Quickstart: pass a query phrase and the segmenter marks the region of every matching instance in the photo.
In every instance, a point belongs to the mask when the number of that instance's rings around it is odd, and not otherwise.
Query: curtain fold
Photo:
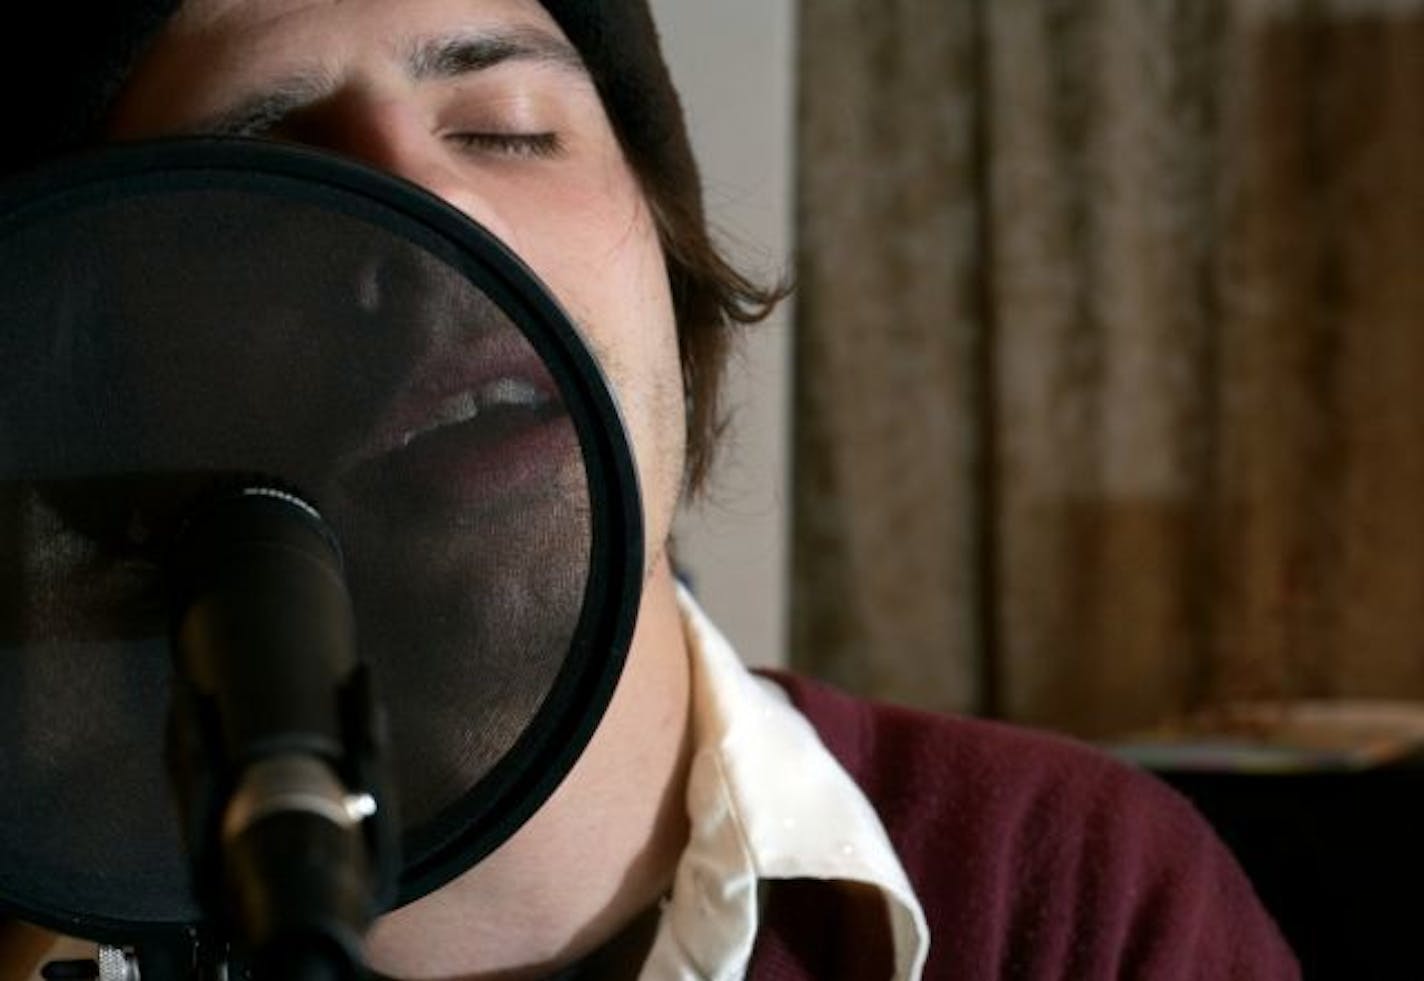
[[[904,690],[930,691],[959,706],[974,690],[972,579],[974,488],[961,478],[972,459],[974,441],[973,390],[975,223],[971,5],[961,0],[940,0],[933,18],[916,17],[915,3],[832,3],[803,11],[801,58],[814,72],[803,77],[801,157],[817,164],[802,167],[801,230],[817,243],[815,258],[797,269],[800,322],[833,325],[829,330],[797,331],[797,374],[820,382],[796,387],[795,430],[799,488],[794,509],[796,649],[816,652],[816,668],[862,691],[892,697]],[[865,651],[899,652],[883,658],[865,658]]]
[[[1346,696],[1424,697],[1424,338],[1424,0],[1386,2],[1129,0],[802,0],[794,642],[796,665],[871,694],[939,709],[979,711],[1102,737],[1231,701]]]

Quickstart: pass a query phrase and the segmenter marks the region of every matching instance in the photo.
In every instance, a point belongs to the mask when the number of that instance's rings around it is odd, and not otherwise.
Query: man
[[[302,142],[345,154],[423,185],[495,232],[532,267],[585,331],[623,405],[644,491],[648,573],[628,663],[607,715],[575,769],[538,813],[492,856],[435,893],[381,918],[369,937],[368,958],[378,973],[397,978],[682,977],[1072,977],[1293,977],[1293,962],[1235,865],[1186,806],[1157,786],[1085,750],[1004,729],[873,708],[790,678],[779,684],[749,676],[674,581],[667,548],[671,519],[686,484],[702,479],[717,421],[716,388],[729,320],[752,320],[774,300],[726,268],[708,243],[683,125],[642,0],[184,0],[170,16],[164,3],[105,5],[121,43],[106,50],[100,77],[68,86],[76,119],[55,121],[41,104],[32,111],[53,144],[38,156],[84,142],[217,132]]]

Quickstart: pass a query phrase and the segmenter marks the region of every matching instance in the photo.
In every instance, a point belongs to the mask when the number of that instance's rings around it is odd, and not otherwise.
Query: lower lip
[[[383,510],[406,507],[419,512],[429,509],[467,511],[509,507],[546,496],[564,483],[558,479],[580,461],[578,442],[571,419],[565,413],[556,412],[493,423],[478,420],[444,427],[413,440],[407,447],[383,455],[357,468],[345,483],[359,495],[376,494]]]

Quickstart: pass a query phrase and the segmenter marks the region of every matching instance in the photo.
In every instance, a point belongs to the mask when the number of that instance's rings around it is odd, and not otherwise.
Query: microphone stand
[[[397,825],[379,770],[383,741],[369,670],[355,655],[354,620],[336,539],[315,509],[291,492],[256,484],[213,495],[192,511],[176,537],[170,569],[173,588],[171,635],[176,678],[170,723],[170,770],[180,798],[197,902],[224,942],[202,945],[205,960],[232,955],[258,981],[353,981],[364,976],[360,938],[395,885]]]

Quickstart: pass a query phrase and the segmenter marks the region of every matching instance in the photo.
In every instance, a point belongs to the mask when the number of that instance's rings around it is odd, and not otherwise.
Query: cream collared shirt
[[[884,896],[896,954],[894,979],[919,979],[929,947],[925,917],[883,827],[868,801],[775,683],[751,674],[689,595],[679,596],[692,657],[694,750],[687,793],[692,832],[641,977],[647,981],[670,979],[736,979],[745,974],[758,926],[758,885],[765,880],[804,878],[846,881],[870,886]]]

